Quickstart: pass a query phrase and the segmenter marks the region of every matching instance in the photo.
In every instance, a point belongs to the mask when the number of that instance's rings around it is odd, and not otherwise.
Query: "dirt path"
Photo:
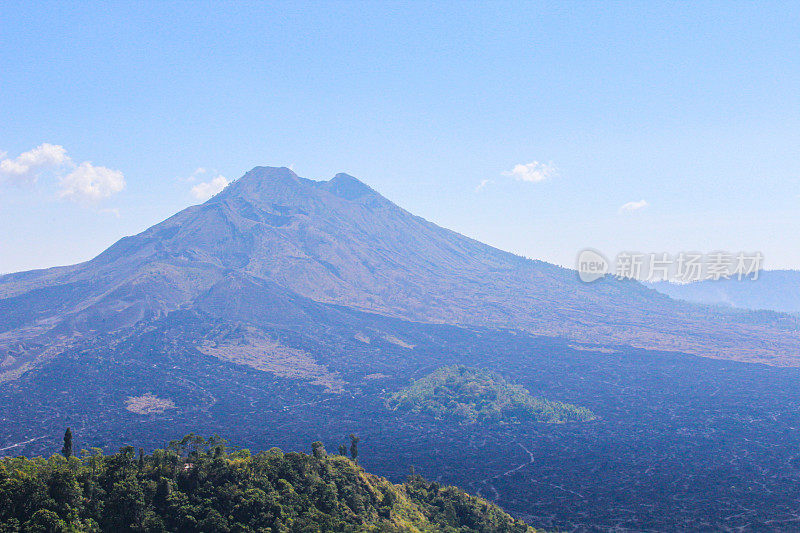
[[[533,453],[521,443],[517,443],[525,452],[528,456],[528,460],[505,472],[494,475],[479,481],[470,483],[470,486],[475,488],[476,492],[480,495],[495,502],[499,500],[501,494],[492,482],[497,479],[511,474],[518,471],[531,464],[535,461],[535,457]],[[492,493],[492,496],[484,495],[482,489],[477,485],[482,485],[489,488]]]
[[[24,446],[28,444],[41,439],[47,437],[47,435],[43,435],[41,436],[32,438],[25,441],[19,442],[6,447],[0,448],[0,452],[6,451],[17,447]]]

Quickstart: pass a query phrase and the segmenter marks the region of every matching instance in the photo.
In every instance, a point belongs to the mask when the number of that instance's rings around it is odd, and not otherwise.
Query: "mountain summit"
[[[66,347],[175,312],[195,308],[212,294],[234,302],[268,291],[263,300],[297,299],[412,321],[507,328],[594,344],[624,344],[649,349],[681,351],[706,356],[770,362],[774,364],[796,364],[800,346],[796,320],[780,315],[764,316],[679,303],[640,284],[607,279],[591,284],[581,283],[573,271],[510,254],[438,226],[403,210],[357,179],[341,172],[328,181],[305,180],[286,167],[256,167],[205,203],[188,208],[137,235],[123,238],[91,261],[76,265],[0,276],[0,359],[6,380]],[[256,293],[242,294],[243,286]]]

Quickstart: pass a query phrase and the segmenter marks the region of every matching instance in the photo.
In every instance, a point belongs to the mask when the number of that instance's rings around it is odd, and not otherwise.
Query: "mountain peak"
[[[338,173],[330,180],[321,184],[330,192],[342,198],[349,200],[354,200],[369,195],[375,195],[379,194],[367,185],[356,178],[345,173]]]
[[[252,200],[257,200],[267,201],[296,196],[302,188],[302,183],[309,181],[299,177],[290,169],[286,167],[257,166],[232,183],[220,194],[213,199],[213,203],[233,198],[248,198]]]
[[[239,179],[238,182],[249,181],[286,181],[290,182],[297,181],[299,178],[295,172],[289,168],[284,167],[256,166]]]
[[[372,188],[356,178],[346,173],[338,173],[329,181],[316,181],[300,177],[288,167],[257,166],[235,181],[221,194],[216,197],[220,201],[233,198],[246,198],[257,201],[275,203],[287,202],[291,204],[298,201],[303,202],[313,197],[320,199],[319,192],[324,191],[347,201],[356,201],[362,204],[366,201],[371,203],[375,201],[381,204],[390,203]]]

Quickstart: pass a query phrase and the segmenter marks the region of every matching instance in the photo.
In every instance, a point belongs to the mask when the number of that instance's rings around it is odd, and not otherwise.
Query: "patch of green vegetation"
[[[431,415],[438,419],[456,419],[466,423],[487,422],[519,422],[525,420],[552,423],[593,420],[596,416],[589,409],[566,403],[534,397],[522,386],[510,382],[498,374],[485,369],[472,369],[459,364],[440,368],[425,377],[415,381],[408,387],[390,396],[386,404],[392,410],[417,412]]]
[[[48,458],[0,458],[0,530],[4,532],[42,532],[53,533],[90,532],[195,532],[214,533],[355,532],[530,533],[535,530],[481,498],[413,476],[400,486],[366,472],[352,460],[342,455],[327,455],[321,443],[313,443],[313,454],[285,453],[276,448],[253,455],[247,450],[230,451],[221,438],[203,439],[192,434],[148,455],[127,446],[114,455],[104,456],[99,449],[84,450],[80,459],[71,455],[71,437],[65,437],[64,454]]]

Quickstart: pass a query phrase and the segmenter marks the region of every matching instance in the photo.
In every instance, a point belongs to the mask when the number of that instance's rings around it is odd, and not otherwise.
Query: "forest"
[[[310,454],[280,451],[277,447],[254,454],[246,449],[233,449],[220,437],[203,438],[192,433],[148,454],[129,445],[107,456],[97,447],[74,454],[71,430],[67,430],[61,452],[48,458],[7,457],[0,460],[0,532],[51,533],[93,532],[207,532],[211,533],[284,532],[488,532],[529,533],[535,531],[484,499],[472,496],[455,487],[442,486],[412,473],[400,486],[370,474],[358,465],[358,436],[350,435],[350,445],[339,445],[339,454],[329,455],[321,442],[313,442]]]
[[[446,418],[459,420],[465,423],[487,422],[518,423],[523,420],[551,423],[559,423],[575,421],[589,421],[597,418],[589,409],[558,401],[554,401],[532,396],[524,387],[506,380],[503,376],[486,369],[470,368],[463,365],[444,366],[420,379],[416,380],[408,387],[390,396],[386,405],[393,410],[418,412],[428,414],[440,420]]]

